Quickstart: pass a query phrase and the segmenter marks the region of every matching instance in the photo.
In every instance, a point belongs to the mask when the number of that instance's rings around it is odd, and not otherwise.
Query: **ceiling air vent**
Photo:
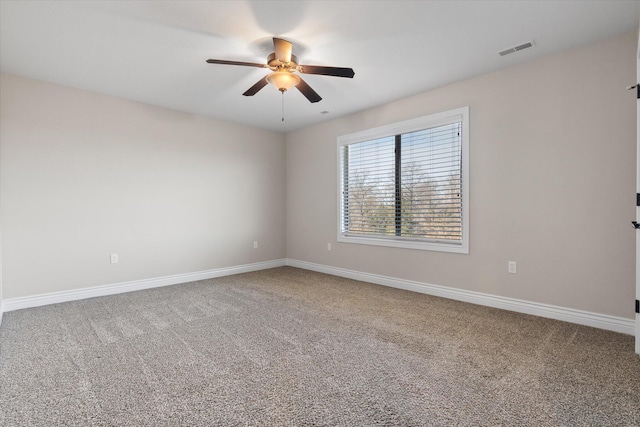
[[[532,41],[504,50],[499,52],[499,56],[503,56],[523,50],[534,46],[534,42]]]

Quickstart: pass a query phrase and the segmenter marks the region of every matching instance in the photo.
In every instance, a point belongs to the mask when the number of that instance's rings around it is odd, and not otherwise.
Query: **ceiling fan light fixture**
[[[300,78],[296,75],[288,71],[275,71],[267,76],[267,81],[271,84],[275,86],[279,91],[284,92],[290,89],[295,86],[300,82]]]

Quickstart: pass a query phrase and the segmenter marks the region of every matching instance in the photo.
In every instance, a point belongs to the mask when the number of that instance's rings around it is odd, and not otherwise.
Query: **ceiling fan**
[[[277,38],[273,38],[274,48],[275,51],[268,56],[266,64],[225,60],[211,59],[207,59],[206,63],[217,64],[247,66],[270,69],[273,72],[260,80],[245,92],[242,94],[245,96],[253,96],[269,83],[273,84],[277,89],[283,93],[295,86],[312,104],[322,99],[319,94],[312,89],[306,82],[295,73],[324,75],[340,77],[353,78],[355,73],[352,68],[305,65],[301,65],[297,57],[292,54],[292,43],[283,39]]]

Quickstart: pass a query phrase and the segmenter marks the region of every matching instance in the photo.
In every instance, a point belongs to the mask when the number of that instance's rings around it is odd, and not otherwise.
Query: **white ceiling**
[[[640,1],[244,1],[20,1],[0,0],[0,71],[280,132],[287,132],[546,55],[637,29]],[[263,63],[272,49],[273,35],[294,42],[294,51],[302,64],[351,67],[356,71],[354,79],[309,75],[303,77],[324,99],[312,105],[295,89],[284,94],[285,122],[281,122],[282,96],[270,85],[251,98],[240,95],[270,71],[261,68],[206,64],[206,58],[226,59]],[[536,47],[500,58],[497,52],[533,40]]]

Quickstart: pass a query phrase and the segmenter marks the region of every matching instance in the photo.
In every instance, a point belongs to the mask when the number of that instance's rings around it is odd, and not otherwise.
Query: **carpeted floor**
[[[375,426],[640,426],[640,358],[634,354],[633,337],[582,326],[448,300],[287,267],[143,291],[5,313],[0,332],[0,426]]]

